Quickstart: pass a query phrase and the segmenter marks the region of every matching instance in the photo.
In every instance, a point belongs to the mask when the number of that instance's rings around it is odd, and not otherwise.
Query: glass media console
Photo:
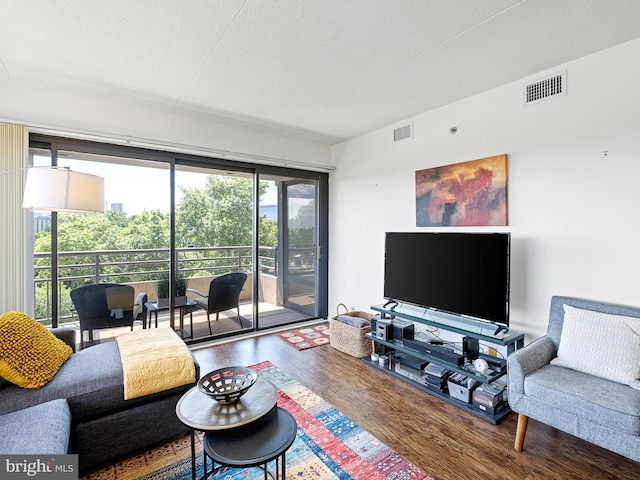
[[[402,304],[372,306],[371,309],[379,313],[372,321],[372,332],[366,336],[380,346],[377,361],[367,356],[363,361],[428,393],[487,421],[496,424],[511,412],[506,399],[506,359],[501,357],[501,351],[505,351],[506,355],[524,346],[524,334],[502,329],[498,333],[495,325],[469,318]],[[445,334],[457,338],[444,340],[439,336]],[[475,347],[468,350],[462,347],[463,343]],[[476,357],[485,361],[473,362],[469,359]]]

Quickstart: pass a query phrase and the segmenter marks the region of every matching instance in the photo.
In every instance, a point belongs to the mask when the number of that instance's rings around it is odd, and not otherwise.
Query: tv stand
[[[490,367],[486,372],[480,373],[475,370],[470,362],[466,361],[461,365],[447,361],[447,356],[418,350],[408,341],[406,346],[401,339],[381,339],[373,332],[365,337],[380,345],[381,354],[387,355],[390,359],[389,365],[381,365],[367,357],[363,361],[421,390],[445,401],[491,423],[496,424],[511,412],[506,400],[503,408],[493,413],[481,410],[470,403],[466,403],[442,391],[431,388],[426,384],[423,371],[405,366],[408,357],[419,364],[433,363],[455,373],[459,373],[485,384],[490,384],[506,375],[506,360],[481,353],[480,357],[486,360]],[[464,336],[475,338],[484,344],[506,347],[507,355],[524,346],[524,334],[511,331],[502,325],[495,331],[495,325],[468,318],[393,302],[393,307],[389,303],[379,306],[371,306],[372,310],[379,312],[381,320],[391,320],[398,318],[425,325]],[[433,344],[443,344],[436,340]]]

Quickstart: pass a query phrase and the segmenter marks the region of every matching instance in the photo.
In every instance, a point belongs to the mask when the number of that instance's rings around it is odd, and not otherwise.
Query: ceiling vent
[[[523,100],[525,106],[536,104],[553,99],[560,96],[565,96],[567,92],[566,70],[562,71],[544,79],[525,85],[523,89]]]
[[[403,140],[413,138],[413,122],[408,124],[394,129],[393,134],[394,138],[394,142]]]

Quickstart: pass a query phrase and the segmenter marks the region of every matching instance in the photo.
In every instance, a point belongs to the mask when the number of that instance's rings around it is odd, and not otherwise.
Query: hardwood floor
[[[250,365],[268,360],[323,398],[383,442],[437,480],[556,479],[640,479],[640,464],[530,419],[522,453],[513,450],[516,428],[516,414],[511,414],[497,426],[488,423],[414,388],[327,345],[303,351],[297,351],[272,334],[194,350],[194,354],[200,363],[202,374],[221,367],[233,365]]]

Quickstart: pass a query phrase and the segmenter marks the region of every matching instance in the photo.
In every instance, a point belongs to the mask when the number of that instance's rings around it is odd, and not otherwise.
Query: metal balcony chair
[[[73,289],[70,294],[73,305],[78,315],[80,327],[81,348],[84,348],[84,332],[88,330],[88,341],[93,344],[93,330],[129,326],[133,329],[133,323],[138,314],[138,307],[134,312],[135,294],[134,289],[131,285],[109,284],[90,284]]]
[[[188,288],[186,292],[193,292],[201,297],[193,299],[199,307],[205,310],[207,314],[210,336],[212,333],[210,315],[216,313],[216,322],[219,318],[219,313],[227,310],[236,309],[238,321],[242,330],[242,318],[239,313],[239,301],[240,295],[247,278],[246,273],[235,272],[230,273],[214,278],[210,283],[208,296],[197,290]]]

